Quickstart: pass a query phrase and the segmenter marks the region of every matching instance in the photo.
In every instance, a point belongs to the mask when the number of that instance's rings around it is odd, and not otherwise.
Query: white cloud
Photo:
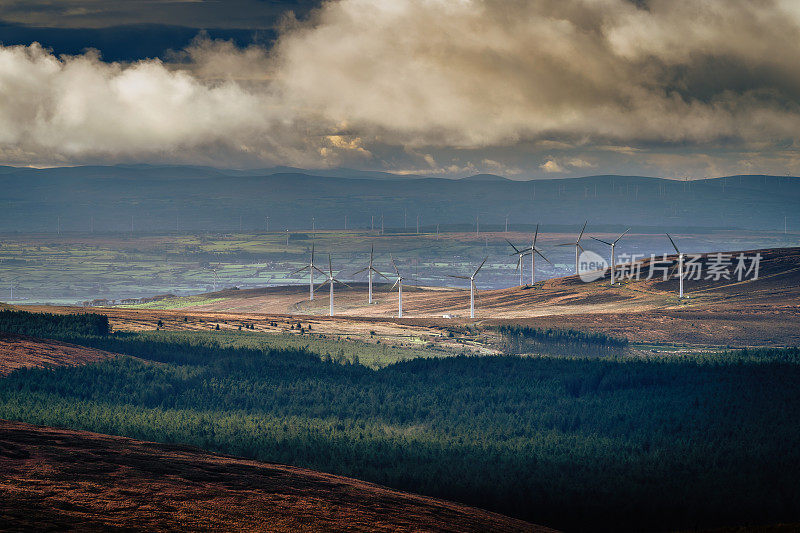
[[[547,173],[560,173],[565,172],[564,168],[557,163],[556,161],[552,160],[548,160],[538,167],[543,170]]]
[[[279,163],[310,167],[369,162],[446,172],[476,168],[470,161],[483,161],[482,168],[533,168],[553,172],[629,165],[633,159],[656,174],[682,150],[705,154],[692,160],[693,168],[736,169],[745,158],[777,167],[798,164],[790,149],[800,136],[800,12],[784,0],[650,0],[645,10],[626,0],[462,0],[343,0],[325,3],[307,22],[288,21],[273,51],[199,39],[186,51],[169,58],[125,65],[105,63],[93,54],[59,59],[40,47],[0,47],[0,157],[11,163],[49,163],[142,159],[234,164]],[[762,157],[743,156],[757,147]]]
[[[577,168],[594,168],[598,166],[595,164],[579,158],[573,158],[566,162],[566,164],[572,167]]]

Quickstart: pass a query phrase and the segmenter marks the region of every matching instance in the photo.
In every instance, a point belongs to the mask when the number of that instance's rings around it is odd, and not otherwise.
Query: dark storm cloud
[[[124,158],[251,164],[273,163],[306,166],[348,165],[414,172],[453,174],[486,171],[516,175],[564,175],[597,172],[636,172],[664,175],[800,171],[796,150],[800,121],[800,6],[791,0],[650,0],[646,3],[617,0],[342,0],[326,3],[303,20],[284,18],[274,47],[199,39],[184,52],[165,56],[165,60],[112,65],[92,55],[60,59],[38,47],[0,49],[0,148],[5,161],[69,161]],[[163,21],[174,21],[171,9],[185,8],[193,26],[224,3],[139,2],[163,10]],[[110,10],[84,20],[117,22],[130,3],[112,2]],[[234,12],[215,27],[236,27],[243,14]],[[272,14],[274,26],[278,10],[275,4],[259,3]],[[82,8],[106,3],[80,2]],[[262,23],[253,15],[251,29]],[[153,22],[144,15],[133,22]]]
[[[302,19],[319,1],[269,1],[247,0],[191,2],[183,1],[134,1],[126,0],[86,1],[69,0],[54,2],[0,1],[0,42],[4,45],[26,45],[37,42],[59,54],[76,55],[90,48],[99,50],[104,60],[112,61],[130,61],[163,56],[168,50],[180,50],[188,46],[202,29],[211,39],[230,40],[242,47],[255,43],[270,47],[276,35],[276,27],[288,10]]]
[[[198,28],[243,29],[265,29],[274,28],[276,23],[285,12],[290,10],[301,16],[319,4],[319,0],[80,0],[53,0],[49,1],[25,0],[0,0],[0,19],[11,23],[42,27],[75,28],[96,28],[136,24],[158,24]]]

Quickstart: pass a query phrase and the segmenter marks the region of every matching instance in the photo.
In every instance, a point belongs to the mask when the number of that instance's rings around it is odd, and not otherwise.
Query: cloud
[[[554,160],[548,160],[539,166],[539,167],[547,173],[560,173],[565,172],[565,169]]]
[[[0,155],[10,162],[53,162],[144,159],[251,165],[270,163],[315,167],[345,164],[447,172],[482,167],[566,172],[572,169],[645,169],[654,174],[675,172],[666,166],[680,160],[690,168],[732,171],[746,159],[776,168],[799,164],[793,153],[800,129],[800,14],[790,1],[649,0],[646,4],[624,0],[459,0],[343,0],[325,3],[302,22],[287,16],[274,48],[241,47],[200,37],[186,50],[166,58],[126,64],[106,63],[95,54],[59,58],[38,46],[0,48]],[[470,161],[498,162],[474,166]]]
[[[578,158],[574,158],[567,161],[567,165],[576,168],[594,168],[598,165]]]

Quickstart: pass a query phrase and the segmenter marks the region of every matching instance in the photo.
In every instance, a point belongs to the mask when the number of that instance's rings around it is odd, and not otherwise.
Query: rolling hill
[[[142,530],[355,531],[449,531],[457,532],[514,531],[544,532],[553,530],[485,511],[441,500],[404,493],[353,479],[320,473],[311,470],[214,454],[191,447],[138,441],[132,439],[0,420],[0,493],[0,528],[4,530],[57,530],[106,531],[110,529]]]
[[[783,230],[786,216],[794,229],[797,223],[792,217],[800,197],[800,181],[784,176],[738,176],[696,180],[689,182],[638,176],[603,176],[515,181],[492,175],[479,175],[464,179],[420,178],[346,170],[310,171],[282,168],[243,171],[191,166],[120,165],[38,169],[6,167],[0,174],[0,199],[0,232],[57,232],[59,216],[63,232],[88,232],[93,223],[96,232],[226,232],[238,230],[265,231],[265,217],[270,215],[272,231],[307,229],[313,215],[320,230],[344,228],[344,213],[348,213],[348,228],[368,228],[383,215],[386,231],[402,231],[414,225],[419,214],[423,230],[435,231],[435,225],[462,231],[472,229],[477,214],[482,228],[500,228],[508,214],[514,228],[531,228],[537,223],[553,226],[578,224],[574,212],[598,225],[627,225],[669,228],[713,228],[728,227],[774,231]]]
[[[624,336],[633,341],[742,346],[761,345],[797,345],[800,341],[797,325],[800,317],[800,248],[749,250],[746,257],[761,254],[758,280],[686,280],[686,299],[677,299],[677,281],[646,280],[626,281],[611,288],[608,275],[591,283],[585,283],[576,276],[551,279],[535,284],[497,290],[477,291],[477,321],[485,324],[518,323],[544,327],[572,328]],[[182,329],[187,326],[175,321],[186,315],[203,316],[210,320],[234,320],[238,317],[258,321],[260,316],[299,316],[315,322],[319,331],[333,331],[350,323],[357,330],[367,328],[367,324],[389,322],[406,326],[446,328],[451,325],[474,322],[468,318],[469,290],[406,286],[404,293],[404,319],[397,319],[397,295],[385,284],[376,286],[376,304],[366,305],[366,284],[354,284],[349,287],[337,287],[335,295],[336,318],[329,320],[327,291],[318,294],[313,302],[309,301],[307,285],[219,291],[205,295],[204,304],[178,298],[163,305],[171,311],[152,309],[128,310],[120,308],[98,310],[127,325],[151,327],[155,316],[164,317],[171,327]],[[711,260],[704,254],[699,262],[704,266]],[[649,268],[649,259],[642,263],[643,272]],[[674,262],[674,255],[667,258]]]

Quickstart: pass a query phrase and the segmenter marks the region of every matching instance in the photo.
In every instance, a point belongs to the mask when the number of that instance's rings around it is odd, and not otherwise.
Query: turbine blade
[[[629,228],[619,236],[614,242],[615,244],[626,234],[632,229],[630,228]]]
[[[677,247],[675,243],[669,234],[666,234],[666,235],[672,244],[676,252],[676,253],[680,254],[680,252]]]
[[[554,245],[556,246],[560,246],[558,247],[565,246],[574,246],[578,243],[572,242],[568,243],[566,243]]]
[[[613,244],[609,242],[592,236],[591,238],[597,241],[601,242],[610,246]]]
[[[332,262],[331,255],[329,252],[329,269],[331,278],[333,277],[332,268]]]
[[[398,277],[400,277],[400,275],[399,270],[393,257],[391,255],[390,257],[391,261]]]
[[[586,226],[588,223],[588,221],[587,220],[584,224],[576,243],[579,243],[584,233]]]
[[[290,276],[294,275],[310,268],[309,265],[307,265],[291,273]]]
[[[366,267],[362,269],[353,273],[353,275],[356,275],[367,271],[372,269],[370,267]]]
[[[550,264],[552,265],[552,262],[543,255],[539,249],[534,249],[535,253],[537,254]]]
[[[508,239],[505,239],[508,244],[512,247],[517,254],[521,253],[520,252]]]
[[[374,268],[372,268],[372,272],[373,271],[379,275],[383,277],[389,281],[391,281],[392,280],[385,275],[376,269]]]
[[[328,274],[319,268],[318,268],[315,264],[313,268],[324,276],[328,277]]]
[[[400,278],[398,278],[390,288],[389,291],[390,291],[394,290],[395,286],[396,288],[400,282]]]
[[[537,223],[536,229],[533,242],[533,247],[535,247],[538,236],[539,230],[539,224]]]
[[[475,272],[474,271],[473,278],[478,273],[488,259],[488,256],[484,258],[484,259],[480,265]]]
[[[352,286],[346,283],[341,281],[336,278],[330,278],[335,282],[345,286],[349,288],[352,288]]]
[[[470,279],[472,278],[468,276],[456,275],[448,275],[448,277],[460,279]]]

